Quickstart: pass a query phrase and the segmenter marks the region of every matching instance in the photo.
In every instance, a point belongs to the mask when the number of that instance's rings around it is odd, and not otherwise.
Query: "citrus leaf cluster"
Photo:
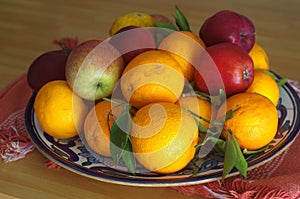
[[[132,124],[130,110],[131,110],[131,106],[130,104],[120,103],[108,98],[104,99],[110,101],[113,103],[117,104],[123,108],[121,113],[119,117],[115,117],[115,120],[110,130],[110,150],[113,161],[115,166],[119,165],[121,160],[123,161],[130,173],[134,174],[135,172],[136,166],[136,162],[135,158],[133,154],[132,145],[130,139],[130,132]]]
[[[155,22],[155,27],[165,28],[176,31],[180,30],[181,31],[187,31],[192,32],[189,24],[187,19],[183,13],[178,7],[179,6],[175,6],[175,13],[174,20],[175,18],[176,27],[173,23],[169,22]]]

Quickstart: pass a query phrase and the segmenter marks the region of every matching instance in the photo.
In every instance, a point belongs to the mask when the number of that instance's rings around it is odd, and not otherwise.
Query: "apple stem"
[[[60,42],[57,44],[69,55],[71,53],[71,49],[68,48],[64,43]]]

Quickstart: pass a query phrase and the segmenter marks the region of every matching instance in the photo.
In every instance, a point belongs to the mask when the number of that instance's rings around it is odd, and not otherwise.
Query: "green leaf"
[[[212,105],[215,105],[213,106],[217,107],[221,106],[224,101],[226,98],[225,93],[223,89],[220,89],[219,91],[219,95],[214,96],[210,96],[211,101]]]
[[[226,120],[228,120],[234,117],[234,111],[238,109],[240,107],[236,107],[236,108],[228,110],[225,114],[226,115],[224,115],[220,117],[216,120],[212,122],[211,122],[213,126],[220,128],[223,128],[224,122]]]
[[[230,130],[226,130],[228,136],[226,140],[225,151],[224,163],[224,167],[222,175],[222,182],[225,178],[230,172],[234,167],[242,174],[242,176],[246,178],[247,176],[247,174],[248,164],[236,139],[232,131]]]
[[[178,25],[179,30],[192,32],[190,28],[189,24],[186,18],[179,8],[176,6],[175,7],[176,16],[175,18],[177,27]]]
[[[122,155],[122,159],[124,163],[128,169],[130,173],[134,174],[135,172],[136,165],[136,161],[133,153],[132,146],[131,142],[128,141],[126,144],[126,145],[123,151],[122,152],[121,157]]]
[[[224,154],[225,153],[226,141],[222,139],[216,137],[210,136],[211,137],[207,137],[202,143],[198,143],[198,145],[196,147],[200,149],[200,147],[204,145],[208,142],[210,141],[214,143],[215,144],[214,147],[216,151],[216,152]]]
[[[185,81],[185,84],[188,84],[189,87],[187,88],[190,88],[194,91],[196,91],[196,85],[195,80],[193,80],[190,82]],[[209,99],[209,98],[208,97],[208,99]]]
[[[263,70],[263,72],[269,75],[275,80],[277,80],[277,76],[275,74],[268,70]]]
[[[277,83],[278,86],[282,86],[286,84],[287,83],[287,79],[285,78],[281,78],[283,79],[279,79]]]
[[[131,109],[127,106],[124,106],[121,115],[117,118],[112,126],[110,133],[110,149],[112,157],[113,160],[115,165],[118,165],[119,163],[120,158],[122,158],[122,153],[125,148],[126,148],[127,144],[130,140],[129,139],[129,134],[131,127],[131,120],[129,110]]]
[[[207,132],[208,130],[209,129],[197,120],[196,121],[198,126],[198,130],[201,132]]]
[[[216,107],[217,107],[221,106],[223,102],[224,102],[226,98],[225,93],[223,89],[220,89],[219,92],[219,94],[215,96],[210,95],[206,93],[196,90],[195,91],[195,92],[198,96],[203,97],[207,99],[210,99],[212,105]]]
[[[218,138],[214,138],[215,143],[215,147],[218,152],[222,152],[225,153],[226,145],[226,141]]]
[[[186,109],[187,111],[195,117],[200,119],[208,123],[210,123],[210,120],[207,119],[199,115],[188,109]]]
[[[170,22],[155,22],[155,27],[165,28],[168,29],[176,31],[178,31],[178,30],[174,24]]]
[[[224,163],[222,175],[222,183],[225,178],[235,166],[237,161],[238,156],[235,145],[231,139],[229,134],[228,136],[225,143],[225,150]]]
[[[237,160],[235,166],[245,179],[247,177],[247,173],[248,165],[247,161],[246,161],[244,156],[242,152],[234,135],[233,134],[234,139],[234,143],[233,141],[237,154]]]
[[[210,99],[211,96],[209,94],[196,90],[195,91],[195,92],[197,96],[207,98],[205,99]]]
[[[225,116],[225,120],[228,120],[234,117],[234,111],[239,107],[235,107],[237,108],[231,109],[230,110],[226,112]]]
[[[128,170],[133,174],[135,173],[136,163],[136,161],[133,153],[132,146],[129,133],[130,133],[132,123],[131,122],[131,118],[130,114],[131,106],[130,104],[127,104],[116,101],[109,98],[103,98],[103,99],[111,102],[123,107],[122,113],[121,113],[119,117],[115,117],[115,116],[110,114],[109,116],[113,116],[115,120],[110,130],[110,151],[115,165],[119,165],[120,158],[121,159],[122,159]]]
[[[282,85],[286,84],[287,80],[286,78],[277,79],[279,78],[272,72],[268,70],[263,70],[263,72],[269,75],[276,81],[278,86],[284,86]]]
[[[126,106],[126,103],[125,105],[123,102],[119,102],[115,100],[108,98],[105,97],[103,98],[102,99],[113,103],[120,106]],[[129,106],[131,105],[127,105],[128,106]]]

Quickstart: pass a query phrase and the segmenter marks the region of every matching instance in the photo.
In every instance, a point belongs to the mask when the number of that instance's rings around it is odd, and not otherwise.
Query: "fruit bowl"
[[[218,180],[222,178],[223,164],[223,157],[217,154],[211,153],[199,163],[201,166],[198,173],[194,175],[192,167],[188,166],[182,170],[178,172],[166,175],[158,174],[150,172],[142,167],[141,165],[137,165],[136,174],[132,175],[127,169],[125,165],[120,164],[119,166],[115,167],[112,159],[107,157],[102,157],[97,159],[91,154],[82,141],[79,136],[70,139],[62,140],[58,140],[50,136],[42,130],[37,119],[33,106],[35,98],[35,94],[33,94],[27,105],[25,113],[25,121],[27,132],[35,146],[42,154],[62,167],[75,173],[97,180],[110,183],[135,186],[164,187],[205,183]],[[300,115],[299,111],[300,101],[298,95],[288,83],[280,87],[280,99],[277,107],[279,114],[279,129],[275,137],[270,144],[270,146],[266,151],[246,156],[248,164],[248,171],[267,163],[285,151],[292,143],[295,139],[299,131],[300,125]],[[240,173],[236,170],[232,170],[228,176],[238,175]]]

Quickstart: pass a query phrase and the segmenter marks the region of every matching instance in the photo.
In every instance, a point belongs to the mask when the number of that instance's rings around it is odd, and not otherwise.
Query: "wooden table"
[[[80,1],[72,0],[67,1],[49,0],[0,0],[0,89],[4,88],[7,84],[26,71],[32,61],[43,52],[57,48],[52,43],[53,39],[57,39],[68,36],[73,37],[77,36],[81,40],[91,37],[108,37],[108,29],[115,18],[122,14],[133,11],[142,11],[148,13],[161,13],[171,18],[174,14],[174,2],[178,5],[188,18],[193,31],[197,33],[204,20],[209,16],[222,9],[230,9],[242,13],[250,18],[256,26],[257,42],[263,46],[269,55],[272,70],[284,77],[300,81],[300,58],[299,54],[300,50],[300,0],[285,0],[262,1],[256,0],[244,2],[236,0],[224,1],[220,0],[212,1],[173,0],[157,1],[147,0],[134,2],[129,0],[118,1],[114,0],[95,1],[91,0]],[[177,198],[187,198],[192,199],[198,197],[192,196],[185,196],[170,188],[147,188],[110,184],[90,179],[63,169],[49,169],[45,167],[44,162],[45,158],[36,150],[23,159],[12,163],[6,163],[0,162],[0,198],[24,198],[29,199],[42,198],[46,199],[63,198],[129,198]]]

